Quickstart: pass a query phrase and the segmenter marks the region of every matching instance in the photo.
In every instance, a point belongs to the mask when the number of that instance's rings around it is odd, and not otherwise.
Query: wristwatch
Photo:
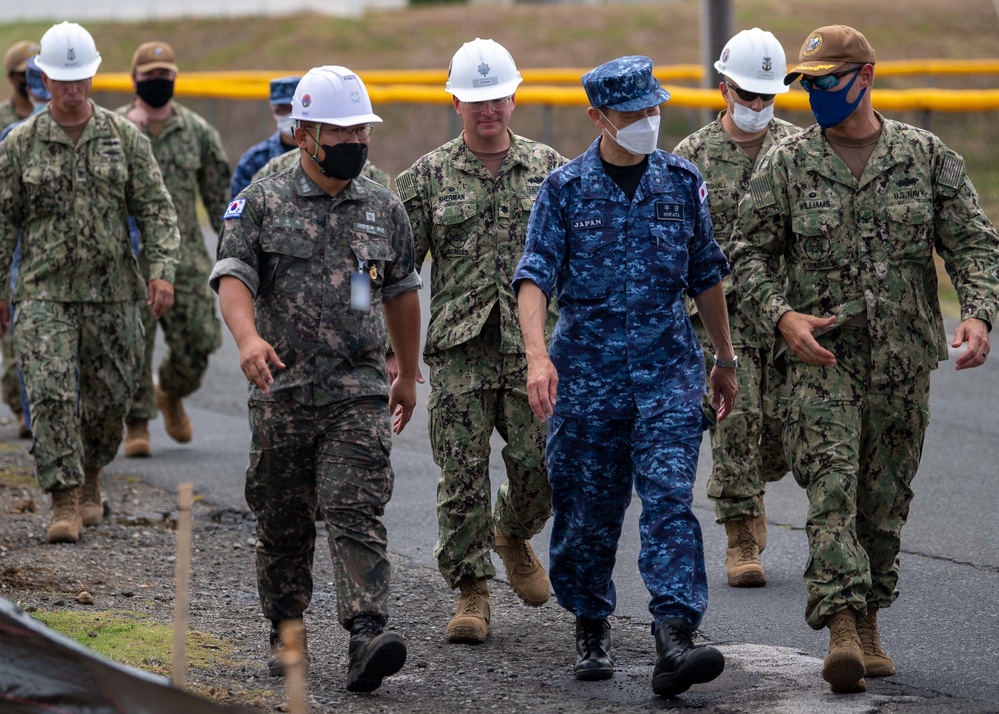
[[[738,356],[734,356],[731,360],[724,360],[720,358],[715,353],[714,358],[715,366],[723,368],[730,368],[734,369],[737,368],[739,363]]]

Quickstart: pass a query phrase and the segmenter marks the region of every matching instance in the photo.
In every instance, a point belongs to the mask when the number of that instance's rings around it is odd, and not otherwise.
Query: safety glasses
[[[727,86],[738,95],[740,99],[750,104],[758,98],[765,102],[772,100],[776,96],[773,93],[765,94],[748,91],[735,86],[726,78],[724,81]]]

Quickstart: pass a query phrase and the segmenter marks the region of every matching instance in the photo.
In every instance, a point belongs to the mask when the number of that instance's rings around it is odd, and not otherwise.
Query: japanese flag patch
[[[708,190],[706,182],[702,182],[698,188],[698,194],[701,204],[707,199],[708,194]]]
[[[239,198],[230,202],[226,211],[222,218],[223,220],[235,218],[241,218],[246,204],[247,198]]]

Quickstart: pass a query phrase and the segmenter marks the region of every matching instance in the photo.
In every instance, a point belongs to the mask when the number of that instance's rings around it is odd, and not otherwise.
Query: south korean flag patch
[[[708,190],[706,182],[702,182],[698,189],[698,194],[700,202],[703,204],[706,200],[708,196]]]
[[[247,198],[239,198],[230,202],[226,211],[222,218],[223,220],[230,219],[241,218],[246,204]]]

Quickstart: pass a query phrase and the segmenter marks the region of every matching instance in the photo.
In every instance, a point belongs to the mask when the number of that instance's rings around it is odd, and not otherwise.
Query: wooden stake
[[[176,535],[177,550],[176,561],[174,630],[173,631],[173,651],[172,684],[174,688],[184,689],[186,685],[186,654],[190,577],[190,564],[192,540],[192,521],[193,485],[189,483],[178,484],[178,513]]]
[[[307,714],[308,709],[306,698],[305,665],[303,650],[303,634],[304,630],[302,620],[296,619],[290,619],[280,622],[280,634],[283,648],[284,672],[287,685],[290,714]]]

